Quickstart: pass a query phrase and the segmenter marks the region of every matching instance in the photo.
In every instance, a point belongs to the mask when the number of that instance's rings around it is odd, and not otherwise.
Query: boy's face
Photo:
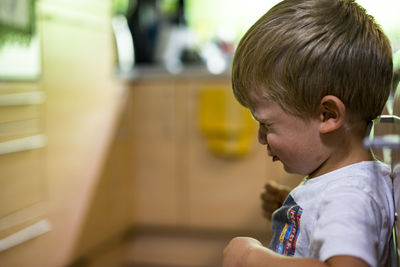
[[[300,118],[287,113],[276,103],[270,100],[258,97],[254,97],[250,109],[254,117],[259,123],[259,128],[258,137],[259,143],[267,146],[268,155],[275,161],[281,161],[286,171],[290,173],[296,173],[304,175],[312,174],[315,171],[323,164],[326,159],[326,154],[320,138],[319,129],[320,125],[320,121],[316,118],[306,121]]]

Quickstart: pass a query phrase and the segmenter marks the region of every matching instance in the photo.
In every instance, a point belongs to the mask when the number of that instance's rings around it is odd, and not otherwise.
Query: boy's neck
[[[364,148],[363,141],[364,136],[351,134],[344,132],[341,136],[341,138],[337,138],[335,143],[326,149],[328,150],[326,159],[316,170],[309,174],[309,178],[313,178],[330,172],[352,164],[364,161],[370,161],[375,160],[370,150]]]

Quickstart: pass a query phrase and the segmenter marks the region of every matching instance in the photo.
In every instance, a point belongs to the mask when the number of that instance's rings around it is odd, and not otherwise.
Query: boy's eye
[[[264,123],[259,122],[261,123],[259,123],[260,128],[262,128],[264,130],[268,130],[270,126],[271,125],[268,125]]]

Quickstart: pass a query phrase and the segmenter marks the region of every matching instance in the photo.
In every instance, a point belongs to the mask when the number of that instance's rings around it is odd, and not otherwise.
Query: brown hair
[[[363,8],[351,0],[285,0],[273,7],[250,28],[241,40],[235,53],[232,70],[232,84],[235,96],[241,104],[247,107],[251,105],[249,94],[253,89],[261,97],[268,97],[275,101],[287,112],[305,119],[315,115],[322,97],[326,95],[335,95],[343,101],[347,109],[364,120],[369,121],[380,115],[390,93],[393,67],[390,42],[371,16],[367,14]]]

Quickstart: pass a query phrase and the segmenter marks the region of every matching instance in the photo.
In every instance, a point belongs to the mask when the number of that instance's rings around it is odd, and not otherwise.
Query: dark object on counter
[[[203,64],[203,62],[199,52],[193,49],[185,48],[182,52],[180,57],[181,61],[183,64],[194,65],[198,65]]]
[[[184,8],[185,10],[184,0],[178,0],[178,3],[176,13],[173,19],[172,18],[172,23],[176,25],[182,26],[187,25],[185,15]]]
[[[159,41],[160,33],[166,25],[175,26],[182,26],[186,25],[186,22],[184,8],[184,0],[176,0],[176,8],[172,15],[163,14],[159,6],[159,0],[131,0],[133,4],[133,8],[131,12],[129,12],[127,19],[134,43],[135,57],[136,64],[150,64],[157,63],[156,55],[156,49],[160,46]]]
[[[161,21],[160,11],[157,6],[157,0],[137,0],[133,11],[132,15],[128,17],[128,23],[132,36],[134,44],[135,55],[135,59],[136,63],[153,63],[158,33]]]

